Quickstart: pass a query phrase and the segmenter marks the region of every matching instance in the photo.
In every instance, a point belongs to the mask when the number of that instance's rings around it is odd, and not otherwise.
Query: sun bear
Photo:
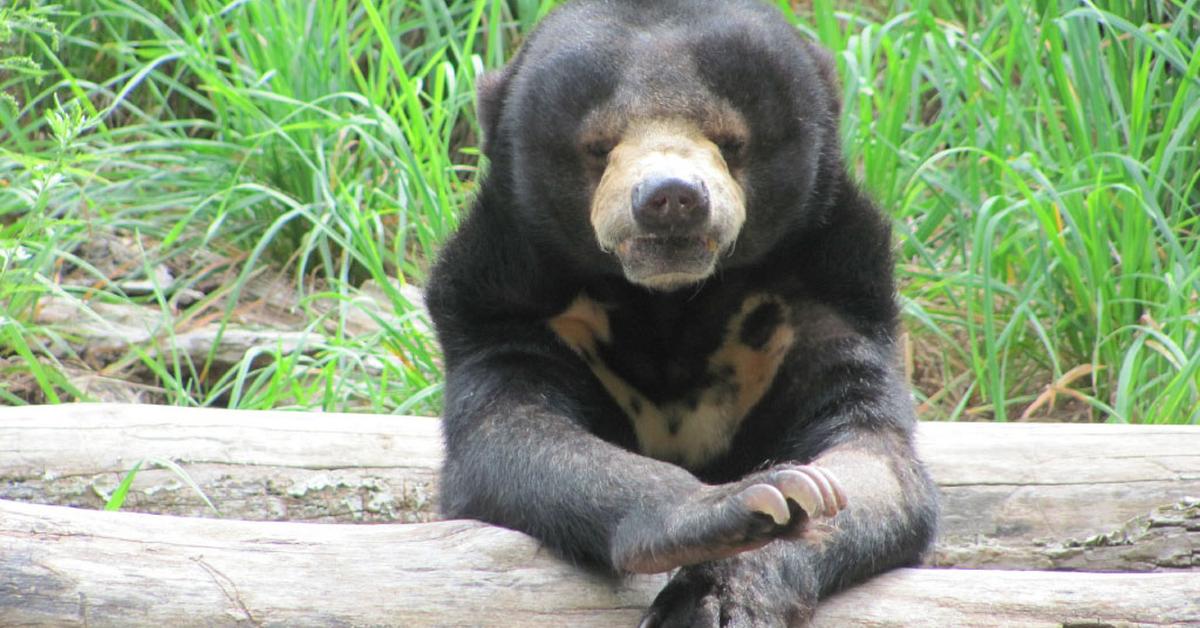
[[[622,573],[678,570],[645,614],[643,626],[765,626],[802,624],[810,617],[820,597],[889,568],[916,562],[933,537],[938,511],[936,491],[913,449],[913,401],[896,359],[897,315],[889,222],[847,174],[838,140],[839,90],[831,57],[802,37],[770,5],[750,0],[576,0],[551,11],[505,68],[478,80],[478,115],[490,165],[471,210],[436,262],[426,296],[446,361],[442,509],[447,516],[474,518],[529,533],[565,558]]]

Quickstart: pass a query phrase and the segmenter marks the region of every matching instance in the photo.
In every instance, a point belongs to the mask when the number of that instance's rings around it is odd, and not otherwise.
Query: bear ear
[[[828,92],[831,109],[831,113],[836,121],[840,118],[842,103],[842,86],[837,71],[836,60],[830,51],[818,44],[806,41],[810,56],[814,60],[819,78]]]
[[[506,97],[511,71],[511,65],[498,70],[487,71],[476,78],[477,118],[483,133],[482,146],[485,153],[495,136],[499,123],[503,101]]]

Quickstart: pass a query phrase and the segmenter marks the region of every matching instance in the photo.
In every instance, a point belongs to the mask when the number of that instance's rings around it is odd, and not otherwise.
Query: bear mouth
[[[634,283],[658,290],[671,290],[698,282],[709,276],[714,270],[719,250],[718,239],[707,235],[679,236],[640,235],[626,239],[617,246],[617,253],[627,279]]]

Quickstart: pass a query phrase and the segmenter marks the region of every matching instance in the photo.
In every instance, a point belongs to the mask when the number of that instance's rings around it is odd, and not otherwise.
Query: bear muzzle
[[[715,268],[719,247],[715,237],[702,236],[638,236],[625,240],[618,245],[617,252],[627,279],[634,283],[658,290],[671,290],[684,287],[701,281],[711,274]]]
[[[600,248],[615,254],[628,281],[657,290],[674,290],[701,281],[713,273],[722,252],[732,247],[745,217],[744,194],[721,156],[720,150],[692,124],[675,120],[631,125],[610,153],[607,165],[593,197],[591,219]]]

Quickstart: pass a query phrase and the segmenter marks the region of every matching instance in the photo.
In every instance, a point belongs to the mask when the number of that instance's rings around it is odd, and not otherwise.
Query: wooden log
[[[1200,566],[1200,513],[1196,507],[1200,496],[1200,427],[1084,424],[921,423],[918,446],[944,496],[944,518],[938,544],[928,563],[939,566],[1137,571]],[[1165,522],[1178,520],[1188,522],[1177,526]]]
[[[438,422],[431,418],[280,412],[241,412],[134,405],[82,405],[0,408],[0,498],[96,508],[137,459],[162,459],[178,463],[227,518],[335,522],[425,521],[432,519],[441,449]],[[928,561],[935,566],[1139,571],[1200,568],[1200,518],[1193,500],[1200,497],[1200,428],[1185,426],[922,423],[918,444],[944,495],[945,519],[939,544]],[[164,514],[214,516],[202,500],[170,469],[140,470],[124,509]]]
[[[0,625],[57,626],[391,625],[400,626],[633,626],[664,581],[663,575],[618,580],[586,572],[554,558],[524,534],[463,521],[406,525],[360,526],[231,521],[92,511],[0,501]],[[1200,625],[1200,573],[1115,574],[907,569],[893,572],[830,599],[819,608],[814,626],[1098,626],[1144,624]]]
[[[0,498],[98,509],[137,460],[168,460],[178,464],[224,516],[231,519],[343,522],[422,521],[432,519],[434,487],[442,456],[438,420],[430,418],[329,413],[257,412],[119,404],[68,404],[64,405],[0,408]],[[174,470],[150,466],[137,473],[124,508],[131,511],[188,516],[217,516]]]

